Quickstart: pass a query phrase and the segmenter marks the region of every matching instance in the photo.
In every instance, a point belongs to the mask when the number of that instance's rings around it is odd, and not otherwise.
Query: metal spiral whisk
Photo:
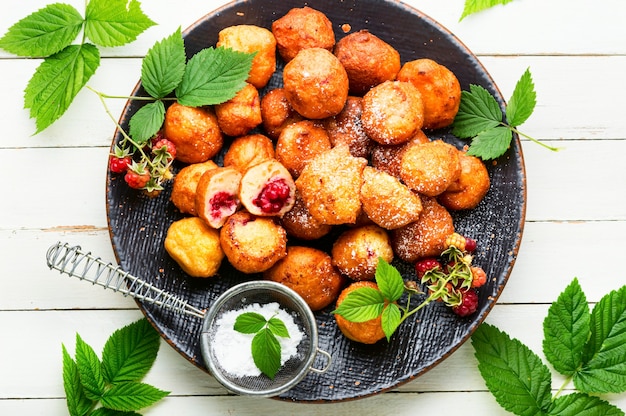
[[[164,291],[141,279],[134,276],[123,270],[118,266],[94,256],[89,252],[83,252],[80,246],[71,246],[67,243],[59,242],[49,248],[46,255],[48,267],[66,274],[123,294],[128,296],[182,313],[201,318],[205,316],[205,312],[190,305],[185,301],[169,293]]]

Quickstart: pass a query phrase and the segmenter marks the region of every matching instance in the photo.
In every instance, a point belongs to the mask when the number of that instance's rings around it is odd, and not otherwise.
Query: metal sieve
[[[106,262],[88,252],[83,252],[81,247],[59,242],[49,248],[46,254],[47,264],[49,268],[132,297],[147,302],[181,313],[204,319],[200,338],[202,355],[209,371],[222,385],[234,393],[264,397],[275,396],[287,391],[304,378],[309,371],[323,373],[327,371],[331,363],[331,354],[318,348],[318,337],[316,320],[311,310],[301,296],[291,289],[278,283],[269,281],[249,281],[234,286],[222,294],[213,304],[207,312],[190,305],[186,301],[124,271],[118,266]],[[303,337],[297,348],[297,354],[285,362],[273,380],[264,375],[257,376],[235,377],[224,371],[216,359],[211,341],[217,328],[216,321],[227,311],[240,309],[251,304],[264,304],[277,302],[282,309],[290,314],[302,332]],[[326,358],[326,364],[321,370],[312,366],[318,353]]]

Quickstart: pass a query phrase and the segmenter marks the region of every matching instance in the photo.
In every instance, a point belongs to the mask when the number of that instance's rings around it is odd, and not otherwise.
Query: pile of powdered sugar
[[[294,317],[280,307],[278,303],[274,302],[262,305],[255,303],[240,309],[225,312],[215,322],[215,332],[212,339],[213,349],[217,363],[225,372],[234,377],[258,376],[262,373],[256,366],[253,359],[251,344],[255,334],[244,334],[234,330],[234,325],[238,316],[244,313],[253,312],[260,314],[267,320],[273,317],[280,319],[284,323],[290,338],[276,337],[281,347],[281,366],[292,357],[297,356],[297,348],[304,335],[300,328],[294,321]]]

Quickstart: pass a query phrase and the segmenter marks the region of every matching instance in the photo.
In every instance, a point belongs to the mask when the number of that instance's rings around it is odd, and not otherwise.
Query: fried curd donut
[[[272,159],[250,167],[243,175],[239,192],[239,198],[246,209],[251,213],[258,216],[282,216],[292,208],[295,202],[296,185],[288,170],[282,164],[276,160]]]
[[[426,143],[430,141],[423,131],[419,130],[407,143],[396,145],[383,145],[376,143],[372,146],[371,159],[372,166],[395,177],[400,178],[402,155],[405,149],[413,143]]]
[[[447,237],[454,232],[454,226],[452,217],[446,208],[441,205],[433,198],[423,197],[422,204],[423,209],[418,220],[408,225],[391,231],[391,241],[394,252],[398,257],[407,262],[413,263],[422,258],[439,256],[446,248],[445,242]]]
[[[251,84],[247,83],[233,98],[226,102],[215,106],[215,111],[218,123],[223,133],[230,136],[241,136],[247,134],[254,128],[262,123],[260,100],[258,90]]]
[[[407,186],[400,182],[397,178],[375,168],[369,166],[364,169],[363,176],[363,182],[360,193],[363,210],[374,223],[385,229],[390,230],[402,227],[417,220],[422,210],[422,206],[420,197],[411,191]]]
[[[197,215],[195,207],[195,197],[198,183],[202,175],[209,170],[215,169],[219,166],[211,160],[201,163],[197,163],[185,166],[174,177],[171,196],[170,198],[173,204],[183,213],[193,215]]]
[[[217,47],[229,48],[239,52],[250,53],[256,52],[252,64],[247,81],[257,88],[262,88],[268,83],[276,68],[276,39],[270,30],[258,26],[250,25],[237,25],[224,28],[219,32],[218,37]]]
[[[317,220],[311,215],[298,192],[296,192],[296,199],[294,205],[291,210],[287,211],[281,218],[281,224],[286,230],[288,235],[304,240],[316,240],[326,235],[331,231],[332,227],[331,225],[324,224]]]
[[[347,338],[353,341],[365,344],[373,344],[385,338],[381,323],[381,317],[363,322],[353,322],[349,321],[340,315],[335,315],[335,319],[338,327]],[[377,283],[370,281],[359,281],[351,284],[341,291],[336,304],[337,308],[345,299],[349,293],[359,288],[367,287],[377,290],[378,288]]]
[[[334,52],[346,70],[349,78],[349,89],[351,94],[361,96],[373,87],[386,81],[394,80],[401,67],[400,55],[396,49],[378,37],[366,30],[361,30],[350,34],[337,41]]]
[[[270,160],[275,158],[274,146],[271,139],[261,134],[252,134],[235,138],[224,155],[223,166],[232,166],[243,174],[248,168],[265,161]]]
[[[408,187],[415,191],[427,196],[436,196],[442,193],[453,183],[457,180],[461,172],[461,167],[458,149],[452,145],[439,140],[435,140],[427,143],[418,143],[407,146],[402,155],[401,168],[400,177]]]
[[[438,201],[445,207],[451,210],[461,210],[472,209],[476,207],[484,197],[490,188],[490,180],[488,172],[485,166],[481,160],[473,156],[460,152],[461,173],[459,177],[448,189],[438,196]]]
[[[394,256],[389,237],[386,231],[377,225],[368,225],[355,228],[351,228],[343,232],[337,239],[333,245],[331,253],[333,263],[342,274],[355,281],[366,280],[374,280],[379,257],[388,262],[392,261]]]
[[[308,210],[315,219],[321,223],[330,225],[345,224],[354,224],[361,214],[360,189],[362,181],[363,170],[367,164],[367,159],[352,157],[347,146],[337,146],[316,157],[308,163],[296,181],[296,186]]]
[[[306,165],[311,159],[324,152],[331,149],[331,143],[328,134],[324,128],[309,120],[303,120],[287,126],[283,129],[276,143],[276,147],[275,151],[276,159],[286,167],[294,178],[298,177]]]
[[[216,274],[224,257],[224,253],[220,244],[220,237],[218,231],[210,227],[201,219],[197,217],[186,217],[171,224],[168,229],[164,243],[165,248],[172,259],[176,261],[183,271],[193,277],[210,277]]]
[[[421,96],[418,89],[410,83],[397,81],[387,81],[370,89],[363,98],[363,113],[361,119],[365,130],[369,137],[382,145],[395,145],[405,143],[422,128],[423,120],[423,106]]]
[[[368,158],[370,154],[373,141],[367,135],[364,130],[361,122],[362,108],[362,97],[348,96],[345,106],[340,113],[323,121],[323,124],[328,134],[333,147],[340,145],[349,145],[351,156]]]
[[[197,163],[204,162],[212,158],[221,150],[223,143],[223,137],[215,115],[212,109],[206,108],[183,106],[175,101],[166,111],[164,123],[164,133],[167,139],[173,142],[176,148],[176,159],[184,163]]]
[[[273,139],[277,139],[285,126],[303,119],[301,115],[295,111],[289,102],[282,88],[275,88],[265,94],[261,100],[261,111],[264,128],[268,136]]]
[[[412,83],[420,91],[424,108],[424,118],[423,127],[426,129],[439,129],[450,125],[454,120],[459,108],[461,96],[461,90],[459,82],[454,73],[444,66],[430,59],[418,59],[404,64],[397,75],[398,80]]]
[[[222,248],[228,260],[233,267],[244,273],[260,273],[272,267],[275,263],[287,255],[287,239],[285,230],[271,218],[255,216],[246,211],[237,211],[227,219],[219,232],[219,239]]]
[[[276,40],[279,53],[285,62],[292,60],[302,49],[311,48],[321,48],[331,51],[335,44],[335,37],[332,24],[325,14],[309,7],[293,8],[286,14],[273,22],[271,28]]]
[[[197,215],[204,220],[207,224],[213,228],[220,228],[224,223],[228,216],[232,215],[240,206],[238,195],[242,175],[239,171],[232,167],[219,167],[219,168],[208,171],[203,174],[198,183],[195,201]]]
[[[294,110],[304,117],[310,119],[322,119],[336,115],[342,110],[346,102],[348,94],[348,77],[346,71],[338,59],[328,50],[320,48],[311,48],[300,51],[283,69],[283,87],[285,95]]]
[[[331,258],[327,253],[314,248],[302,246],[290,246],[287,250],[287,256],[278,262],[263,274],[265,278],[282,284],[292,289],[302,297],[313,311],[321,310],[336,301],[343,287],[345,280],[332,264]]]

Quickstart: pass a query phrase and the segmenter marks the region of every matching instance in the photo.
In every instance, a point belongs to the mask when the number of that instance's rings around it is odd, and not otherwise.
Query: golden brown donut
[[[252,25],[235,25],[223,29],[219,32],[218,37],[217,47],[229,48],[239,52],[250,53],[256,52],[252,64],[247,81],[257,88],[262,88],[268,83],[276,68],[276,41],[273,34],[268,29]]]
[[[459,108],[461,97],[461,90],[459,82],[454,73],[444,66],[430,59],[418,59],[404,64],[397,75],[397,80],[409,82],[416,86],[421,93],[424,109],[424,118],[423,127],[426,129],[436,129],[448,126],[453,122]]]
[[[412,144],[405,149],[402,156],[400,177],[408,187],[415,191],[427,196],[436,196],[442,193],[453,183],[457,180],[461,172],[461,167],[459,159],[459,151],[453,145],[446,143],[441,140],[435,140],[431,142]]]
[[[195,202],[197,215],[213,228],[220,228],[224,223],[228,216],[232,215],[239,207],[240,203],[238,196],[240,184],[242,176],[240,172],[233,167],[221,167],[205,172],[199,180],[197,187]]]
[[[373,142],[367,135],[364,130],[361,122],[362,106],[362,98],[353,96],[349,96],[344,107],[340,113],[323,121],[324,126],[330,138],[331,143],[333,147],[339,145],[348,145],[352,156],[368,158],[370,153]]]
[[[244,273],[260,273],[270,268],[278,261],[287,255],[287,239],[285,230],[271,218],[254,216],[246,211],[238,211],[229,217],[219,232],[221,246],[231,265],[238,270]]]
[[[263,122],[263,126],[268,136],[276,140],[286,125],[302,120],[303,118],[300,114],[295,111],[287,99],[282,88],[275,88],[265,94],[261,100],[261,111]]]
[[[413,263],[422,258],[439,256],[447,248],[445,243],[448,236],[454,232],[454,227],[453,220],[449,212],[433,198],[423,197],[422,204],[423,209],[419,219],[415,222],[395,230],[391,231],[391,240],[394,252],[398,257],[407,262]]]
[[[332,226],[324,224],[318,221],[311,215],[298,192],[296,192],[296,200],[293,207],[281,217],[281,224],[286,230],[288,235],[304,240],[316,240],[328,234],[331,230]]]
[[[335,302],[344,285],[344,279],[332,264],[331,257],[323,251],[314,248],[302,246],[290,246],[287,250],[287,256],[278,262],[263,274],[265,278],[282,284],[292,289],[302,297],[313,311],[320,310]]]
[[[215,106],[215,111],[218,123],[223,133],[230,136],[241,136],[247,134],[254,128],[262,123],[260,100],[258,90],[251,84],[247,83],[233,98],[226,102]]]
[[[344,108],[348,94],[348,77],[344,68],[336,57],[326,49],[318,48],[310,48],[301,50],[283,69],[283,87],[285,95],[294,110],[304,117],[311,119],[322,119],[336,115]]]
[[[220,245],[220,239],[218,231],[210,227],[201,219],[197,217],[188,217],[174,222],[169,226],[164,243],[165,248],[168,253],[179,265],[186,273],[193,277],[210,277],[216,274],[224,257],[224,253]]]
[[[334,52],[348,73],[350,93],[359,96],[363,95],[373,87],[386,81],[394,80],[401,67],[400,55],[396,49],[375,35],[366,30],[361,30],[350,34],[339,40],[335,45]]]
[[[407,143],[396,145],[383,145],[376,143],[372,146],[371,159],[372,166],[397,178],[400,178],[402,155],[405,149],[413,143],[425,143],[430,141],[423,131],[419,130]]]
[[[343,232],[336,240],[333,245],[331,254],[333,263],[342,274],[355,281],[364,280],[374,280],[379,258],[383,259],[388,263],[392,261],[394,256],[393,250],[387,232],[377,225],[368,225],[360,227],[351,228]]]
[[[231,166],[237,169],[239,172],[244,173],[250,167],[275,157],[274,146],[272,140],[261,134],[253,134],[235,138],[224,155],[223,166]]]
[[[276,40],[279,53],[285,62],[292,60],[302,49],[309,48],[323,48],[331,51],[335,44],[335,37],[332,24],[325,14],[317,10],[305,6],[301,8],[293,8],[286,14],[273,22],[271,28]]]
[[[208,108],[200,108],[184,106],[176,102],[167,109],[164,122],[164,133],[167,139],[173,142],[176,148],[176,159],[184,163],[199,163],[204,162],[214,157],[221,150],[223,143],[223,137],[214,112]]]
[[[374,319],[363,322],[353,322],[349,321],[340,315],[335,314],[336,323],[344,336],[353,341],[365,344],[373,344],[385,338],[385,334],[382,328],[381,320],[380,316]],[[336,304],[338,308],[349,293],[359,288],[367,287],[378,290],[377,284],[371,281],[359,281],[351,284],[342,291],[339,296]]]
[[[445,191],[437,199],[442,205],[451,210],[461,210],[472,209],[477,206],[487,193],[490,187],[490,180],[488,172],[485,166],[481,160],[473,156],[460,152],[461,173],[458,179]]]
[[[331,145],[329,137],[325,129],[309,120],[303,120],[287,126],[283,129],[276,143],[275,155],[276,159],[286,167],[294,178],[298,177],[306,165],[312,159],[318,155],[330,149]]]
[[[201,177],[206,171],[217,168],[219,166],[211,160],[201,163],[197,163],[185,166],[176,174],[173,181],[172,192],[170,198],[173,204],[179,209],[181,213],[196,215],[195,202],[195,197],[198,183]]]
[[[387,81],[370,89],[363,98],[363,113],[361,118],[364,129],[370,138],[383,145],[395,145],[405,143],[411,138],[422,128],[423,120],[423,106],[420,93],[412,83],[396,81]]]

